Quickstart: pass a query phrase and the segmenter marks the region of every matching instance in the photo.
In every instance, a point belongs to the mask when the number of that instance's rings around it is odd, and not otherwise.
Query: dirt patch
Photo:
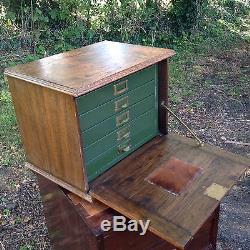
[[[49,249],[50,247],[48,235],[43,212],[39,189],[34,174],[22,166],[17,166],[15,167],[0,167],[0,245],[0,249],[10,250],[17,249],[23,250],[36,249]]]

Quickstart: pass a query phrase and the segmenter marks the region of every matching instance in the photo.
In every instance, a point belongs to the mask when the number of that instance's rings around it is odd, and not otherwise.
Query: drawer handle
[[[116,101],[115,104],[115,112],[121,111],[123,109],[127,108],[129,104],[128,103],[128,96],[125,97],[121,99]]]
[[[131,128],[127,127],[123,129],[121,129],[121,130],[117,132],[117,139],[118,141],[124,139],[128,139],[130,137],[130,133],[129,129]]]
[[[117,127],[129,121],[129,111],[126,111],[126,112],[116,117],[116,125]]]
[[[118,153],[122,153],[127,152],[131,149],[131,145],[119,145],[118,148]]]
[[[114,96],[120,95],[121,94],[127,91],[128,89],[128,80],[124,80],[126,81],[123,81],[114,85]]]

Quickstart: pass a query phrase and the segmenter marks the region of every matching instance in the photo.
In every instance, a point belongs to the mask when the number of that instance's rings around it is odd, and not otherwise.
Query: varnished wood
[[[183,249],[213,212],[219,204],[219,201],[204,195],[205,189],[213,183],[216,183],[229,189],[237,180],[246,167],[250,166],[250,160],[218,149],[207,145],[203,147],[197,147],[194,141],[177,135],[169,135],[156,138],[141,148],[94,181],[90,188],[90,194],[97,199],[130,218],[137,219],[150,219],[151,221],[149,228],[152,232],[166,240],[178,248]],[[199,177],[194,179],[185,192],[179,195],[175,195],[156,185],[153,185],[147,181],[147,177],[171,157],[173,157],[187,163],[201,168],[202,173]]]
[[[89,203],[73,194],[62,189],[52,182],[37,174],[39,183],[39,187],[42,198],[46,220],[53,249],[96,250],[142,250],[146,249],[155,250],[172,250],[177,248],[148,231],[145,236],[141,236],[136,232],[115,232],[111,231],[105,232],[100,229],[101,221],[105,219],[112,223],[113,216],[120,214],[99,202],[94,200],[93,203]],[[193,238],[187,245],[186,250],[215,250],[218,224],[219,205],[195,234]]]
[[[77,195],[77,197],[85,199],[87,202],[92,203],[93,201],[92,197],[90,195],[89,196],[85,190],[83,193],[83,191],[65,182],[58,178],[53,175],[49,174],[48,172],[44,171],[40,168],[36,167],[33,165],[27,162],[25,164],[26,168],[27,167],[38,174],[39,174],[46,178],[50,180],[73,193]]]
[[[65,183],[85,193],[88,187],[85,181],[83,161],[80,139],[78,122],[76,112],[75,101],[73,97],[57,91],[39,86],[19,79],[8,77],[9,84],[20,130],[23,144],[28,162],[32,164],[36,168],[51,175]]]
[[[185,249],[194,250],[216,250],[217,240],[218,227],[219,215],[220,207],[218,204],[218,206],[215,210],[209,217],[199,230],[196,233],[193,238],[187,245]]]
[[[26,64],[16,66],[5,70],[5,74],[43,86],[57,90],[75,96],[79,96],[88,92],[104,86],[104,85],[147,67],[174,55],[174,51],[167,49],[142,46],[108,41],[103,41],[78,49],[52,56]]]
[[[158,63],[158,121],[160,134],[161,133],[165,135],[168,133],[168,113],[165,108],[162,107],[161,104],[163,101],[167,106],[168,100],[168,61],[167,59]]]
[[[43,205],[43,208],[46,220],[46,224],[48,228],[50,240],[53,249],[60,250],[66,250],[70,249],[79,250],[97,250],[100,246],[101,242],[98,240],[98,236],[95,236],[91,227],[89,227],[83,215],[83,217],[77,212],[82,210],[78,205],[75,206],[67,197],[63,191],[58,185],[51,181],[38,174],[37,175],[38,183]]]

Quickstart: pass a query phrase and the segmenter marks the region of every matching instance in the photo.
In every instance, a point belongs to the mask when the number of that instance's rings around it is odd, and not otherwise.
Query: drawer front
[[[128,108],[141,100],[155,93],[155,81],[151,81],[139,87],[134,90],[129,92],[126,94],[112,100],[88,112],[81,115],[80,116],[80,127],[81,131],[83,131],[103,121],[111,116],[116,114],[120,112],[128,110]]]
[[[102,88],[96,90],[85,95],[78,97],[76,100],[79,114],[85,113],[111,100],[129,92],[129,91],[133,90],[151,80],[155,80],[156,69],[155,65],[149,67],[126,77],[110,84]]]
[[[155,100],[155,95],[153,94],[144,99],[128,108],[129,114],[128,112],[129,118],[130,119],[126,119],[125,114],[124,117],[125,121],[122,125],[117,124],[117,120],[118,118],[123,116],[121,115],[127,112],[126,111],[122,112],[117,115],[114,115],[91,128],[87,130],[82,133],[84,147],[86,148],[90,146],[92,144],[96,142],[100,139],[114,131],[125,126],[131,121],[132,121],[141,114],[142,114],[149,110],[156,105]]]
[[[87,175],[89,180],[90,181],[109,168],[128,155],[149,140],[158,134],[157,119],[156,110],[152,109],[141,116],[137,120],[133,126],[134,132],[132,137],[127,139],[125,138],[119,143],[109,149],[86,164],[87,171]]]
[[[123,141],[132,138],[138,134],[143,128],[145,125],[146,120],[143,118],[145,114],[142,114],[126,125],[116,130],[97,141],[89,147],[85,149],[85,161],[88,165],[88,162],[96,157],[105,151],[106,151],[116,145],[121,143]],[[150,117],[148,117],[148,122],[150,122],[154,123],[154,120]]]

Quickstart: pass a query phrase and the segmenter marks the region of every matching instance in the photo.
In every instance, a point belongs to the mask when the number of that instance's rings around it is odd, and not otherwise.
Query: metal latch
[[[188,125],[183,122],[181,118],[180,118],[171,110],[165,105],[164,100],[161,104],[162,108],[163,107],[183,125],[193,136],[197,142],[200,147],[204,146],[204,144],[198,137],[192,129],[188,127]]]

